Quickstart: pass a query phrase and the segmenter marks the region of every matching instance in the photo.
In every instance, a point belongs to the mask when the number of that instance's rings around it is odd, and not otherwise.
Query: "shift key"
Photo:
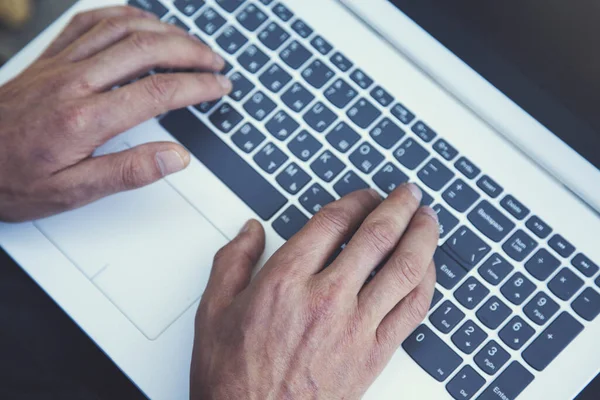
[[[264,220],[269,220],[287,203],[287,199],[211,130],[187,109],[181,109],[170,113],[160,121],[161,125],[187,148],[191,153],[227,186],[245,203]]]

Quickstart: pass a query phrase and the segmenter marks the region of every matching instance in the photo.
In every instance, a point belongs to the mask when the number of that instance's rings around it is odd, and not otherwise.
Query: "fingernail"
[[[216,54],[214,54],[213,65],[214,69],[218,71],[222,70],[223,69],[225,65],[225,61],[220,55]]]
[[[238,235],[240,235],[249,231],[250,230],[251,222],[252,221],[248,221],[242,228],[239,233]]]
[[[436,211],[430,207],[423,207],[422,210],[423,213],[429,216],[438,224],[439,224],[439,219],[438,215]]]
[[[173,150],[168,150],[156,154],[156,160],[161,172],[163,177],[173,174],[180,171],[184,169],[186,165],[183,158],[177,151]]]
[[[226,91],[228,92],[229,91],[232,89],[232,84],[230,80],[225,76],[220,74],[216,74],[216,77],[217,81],[222,88]]]
[[[423,195],[423,194],[420,188],[416,185],[412,183],[407,183],[406,186],[408,189],[412,194],[416,200],[420,203],[422,199]]]

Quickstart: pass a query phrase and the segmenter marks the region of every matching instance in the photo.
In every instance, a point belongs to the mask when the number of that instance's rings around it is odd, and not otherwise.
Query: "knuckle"
[[[145,31],[139,31],[130,35],[130,41],[131,45],[136,51],[144,53],[152,51],[152,49],[156,47],[157,43],[160,41],[161,35],[153,32]]]
[[[337,236],[345,233],[349,226],[352,217],[349,211],[335,203],[333,203],[326,206],[316,214],[313,219],[313,223],[323,230]]]
[[[70,24],[78,27],[83,27],[89,25],[89,24],[92,20],[93,16],[92,12],[82,12],[77,14],[73,17]]]
[[[172,76],[161,74],[156,74],[146,78],[146,89],[151,101],[157,104],[163,104],[171,102],[177,91],[179,86],[179,81]]]
[[[106,19],[101,22],[102,28],[105,31],[116,34],[122,34],[127,31],[128,23],[128,19],[116,17]]]
[[[142,163],[136,162],[133,160],[126,160],[121,168],[121,174],[123,185],[126,190],[130,190],[139,188],[151,182],[152,178],[145,169]]]
[[[375,219],[366,222],[363,227],[363,237],[371,246],[376,252],[383,254],[388,252],[394,248],[397,244],[398,229],[395,225],[392,220],[380,219]]]
[[[424,292],[419,291],[410,296],[407,300],[407,310],[408,322],[411,326],[414,325],[416,326],[424,320],[428,314],[431,302]]]
[[[69,134],[77,133],[85,130],[88,123],[89,115],[89,111],[87,105],[75,103],[63,107],[55,113],[56,122],[55,120],[57,130]]]
[[[419,257],[413,252],[406,252],[392,259],[391,271],[395,282],[399,285],[411,287],[416,287],[423,281],[425,269]]]
[[[310,319],[313,321],[330,321],[336,313],[339,302],[339,291],[333,286],[328,286],[330,287],[317,289],[312,293],[309,311],[310,313]]]

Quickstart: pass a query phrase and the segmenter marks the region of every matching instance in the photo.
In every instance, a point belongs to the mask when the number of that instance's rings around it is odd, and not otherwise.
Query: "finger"
[[[154,68],[197,69],[207,71],[220,71],[224,66],[224,60],[207,46],[192,37],[151,32],[136,32],[124,40],[84,61],[80,65],[84,75],[84,79],[89,86],[100,91],[105,90],[144,74]]]
[[[156,19],[155,15],[137,8],[124,6],[118,6],[99,9],[77,14],[67,26],[51,44],[42,55],[41,58],[47,58],[55,56],[66,48],[78,38],[87,32],[104,19],[115,17],[133,17]]]
[[[264,251],[265,243],[265,234],[262,225],[257,221],[251,220],[244,227],[236,238],[218,252],[215,257],[210,278],[202,300],[204,306],[212,310],[222,309],[230,305],[237,295],[245,289],[250,282],[253,269],[257,264]]]
[[[136,189],[151,184],[168,175],[181,171],[189,165],[190,155],[185,149],[176,143],[166,142],[159,142],[142,145],[126,151],[109,155],[88,159],[57,174],[54,179],[58,181],[54,183],[54,187],[60,187],[69,197],[66,209],[74,209],[99,199],[119,192]]]
[[[177,74],[155,74],[134,83],[118,89],[100,94],[88,100],[86,104],[80,106],[89,116],[90,126],[101,129],[96,135],[87,138],[91,147],[95,148],[101,145],[111,138],[147,120],[169,111],[220,98],[224,96],[231,91],[232,84],[225,76],[208,73],[179,73]]]
[[[398,304],[393,309],[383,320],[376,330],[376,337],[378,344],[392,354],[419,325],[425,318],[430,308],[435,289],[436,275],[435,266],[433,262],[428,267],[424,280],[406,297]]]
[[[161,34],[172,34],[187,37],[188,33],[179,27],[162,22],[157,19],[124,17],[120,16],[103,20],[82,36],[69,45],[60,55],[63,56],[70,61],[75,62],[80,61],[98,53],[115,44],[135,32],[153,32]]]
[[[422,196],[420,189],[415,184],[405,184],[390,194],[383,202],[363,223],[348,245],[342,252],[328,270],[329,278],[336,282],[345,282],[353,295],[357,295],[368,277],[376,267],[382,263],[396,247],[418,207]]]
[[[380,196],[373,190],[360,190],[352,193],[337,201],[326,206],[310,220],[304,228],[287,242],[276,254],[272,259],[295,261],[271,263],[260,272],[267,275],[271,269],[284,268],[288,271],[296,266],[293,272],[308,275],[315,274],[322,270],[325,265],[337,250],[349,239],[369,213],[373,211],[381,202]]]
[[[428,207],[423,207],[416,213],[396,249],[382,268],[368,285],[361,290],[358,303],[360,314],[370,319],[372,323],[378,324],[393,308],[422,282],[432,261],[439,239],[439,227],[436,212]]]

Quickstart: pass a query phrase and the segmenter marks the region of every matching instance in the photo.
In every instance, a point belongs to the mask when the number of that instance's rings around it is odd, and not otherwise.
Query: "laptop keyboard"
[[[130,0],[130,4],[155,13],[166,21],[183,27],[221,53],[228,62],[226,72],[235,85],[229,97],[169,113],[159,122],[285,240],[296,234],[321,207],[355,190],[374,187],[386,195],[405,182],[414,181],[424,190],[423,204],[432,204],[439,216],[441,244],[435,255],[438,283],[429,318],[402,344],[405,351],[456,399],[470,399],[479,393],[479,399],[516,398],[577,336],[600,312],[599,277],[595,278],[600,268],[511,194],[505,194],[502,186],[481,170],[353,62],[284,5],[273,0],[174,0]]]

